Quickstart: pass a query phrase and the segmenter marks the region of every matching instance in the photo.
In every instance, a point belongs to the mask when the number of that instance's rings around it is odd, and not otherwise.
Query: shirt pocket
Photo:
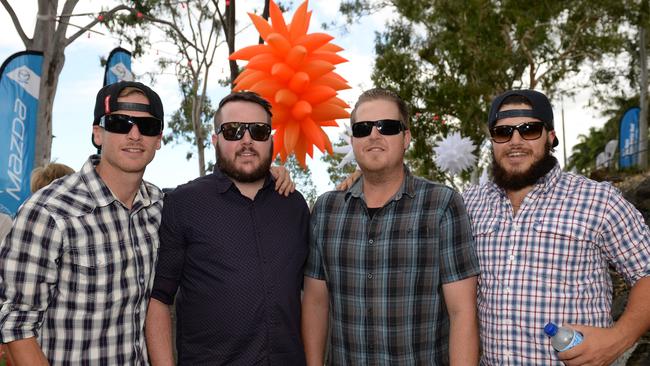
[[[95,302],[95,306],[100,308],[111,303],[115,299],[115,295],[119,292],[119,288],[121,281],[120,275],[123,271],[122,249],[124,248],[124,243],[120,241],[119,245],[115,244],[110,244],[75,246],[70,248],[70,269],[68,279],[63,279],[68,283],[64,283],[70,291],[71,295],[76,298],[78,302],[82,303],[87,302]]]
[[[604,269],[601,254],[588,235],[589,231],[584,224],[571,220],[556,218],[551,220],[538,220],[532,223],[531,238],[524,250],[525,261],[528,267],[548,284],[550,290],[554,292],[561,292],[568,296],[577,295],[583,285],[593,281],[595,272]]]

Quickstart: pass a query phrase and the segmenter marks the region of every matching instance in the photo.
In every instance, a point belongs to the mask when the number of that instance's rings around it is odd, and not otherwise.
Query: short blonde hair
[[[71,174],[75,172],[72,168],[64,164],[56,163],[49,163],[41,167],[38,167],[33,170],[31,174],[30,185],[31,192],[33,193],[42,188],[48,185],[53,181],[64,176]]]

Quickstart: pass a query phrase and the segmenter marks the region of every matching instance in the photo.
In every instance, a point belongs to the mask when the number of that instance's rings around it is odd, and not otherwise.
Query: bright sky
[[[52,159],[79,169],[90,154],[95,153],[90,140],[95,95],[102,85],[104,70],[100,65],[100,57],[107,57],[110,51],[121,44],[103,28],[94,28],[105,35],[93,33],[82,36],[65,49],[66,62],[60,77],[53,112],[53,132]],[[370,77],[374,60],[374,31],[382,29],[391,12],[387,9],[352,26],[345,33],[340,30],[326,30],[336,38],[332,42],[346,49],[339,54],[350,61],[338,66],[336,72],[346,79],[353,88],[342,92],[339,97],[352,105],[361,91],[373,87]],[[188,161],[184,158],[190,146],[170,144],[162,147],[145,173],[145,179],[161,187],[174,187],[198,176],[198,164],[196,158]],[[572,146],[577,143],[577,135],[587,133],[590,126],[600,126],[605,122],[600,118],[596,118],[597,111],[587,108],[588,91],[581,91],[573,100],[564,99],[564,108],[566,137],[561,132],[561,104],[554,100],[557,132],[561,142],[566,142],[566,150],[569,155]],[[0,8],[0,63],[15,52],[25,49],[4,7]],[[309,33],[322,31],[321,24],[341,17],[338,13],[340,0],[311,0],[309,7],[313,12]],[[161,95],[168,118],[178,107],[181,98],[174,75],[160,75],[152,87]],[[10,0],[27,34],[31,37],[36,18],[37,0]],[[225,45],[221,51],[222,56],[211,76],[211,86],[207,93],[215,103],[229,92],[215,81],[222,78],[228,70]],[[309,163],[319,195],[332,188],[326,169],[326,165],[320,162],[320,156]],[[238,29],[251,24],[244,12],[256,11],[260,13],[263,6],[263,0],[249,0],[237,2]],[[152,51],[147,56],[133,60],[132,70],[138,76],[156,70],[156,52]],[[76,5],[75,13],[95,12],[103,7],[107,8],[109,1],[85,0]],[[258,35],[253,27],[249,27],[237,37],[237,49],[256,43]],[[152,38],[154,47],[163,53],[174,49],[161,38]],[[330,127],[328,133],[333,141],[338,137],[339,130]],[[78,17],[73,24],[84,25],[91,19],[86,17]],[[206,160],[213,160],[214,149],[206,150]],[[563,162],[562,144],[555,155]],[[301,1],[293,1],[294,8],[300,5]],[[144,76],[140,81],[149,84],[149,80]],[[293,8],[285,18],[293,15]],[[59,1],[61,7],[65,1]]]

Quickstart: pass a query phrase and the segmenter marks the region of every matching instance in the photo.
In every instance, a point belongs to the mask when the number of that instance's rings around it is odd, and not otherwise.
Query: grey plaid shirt
[[[312,227],[310,254],[305,272],[306,276],[326,281],[330,296],[330,341],[328,365],[436,365],[448,363],[449,318],[445,308],[441,285],[478,275],[478,263],[474,248],[470,224],[461,196],[450,188],[415,177],[405,168],[406,178],[396,195],[370,219],[362,192],[362,179],[347,192],[328,192],[319,198],[314,208],[311,220]]]
[[[36,193],[21,206],[11,231],[0,247],[0,343],[36,336],[46,356],[52,365],[143,365],[148,363],[143,331],[147,305],[153,280],[158,242],[158,230],[161,218],[162,192],[150,183],[142,182],[131,211],[119,202],[93,169],[100,159],[93,155],[79,172],[60,179]]]

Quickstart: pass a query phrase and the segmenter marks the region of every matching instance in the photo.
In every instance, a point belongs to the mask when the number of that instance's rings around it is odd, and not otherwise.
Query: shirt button
[[[505,290],[506,293],[509,294],[511,290],[510,287],[506,287]]]
[[[373,239],[369,239],[368,243],[370,244],[368,245],[373,245],[374,241]]]
[[[368,273],[367,276],[368,279],[372,279],[373,278],[373,274],[372,273]]]
[[[515,260],[515,255],[511,255],[510,254],[509,259],[511,262]]]
[[[514,232],[518,232],[519,230],[519,228],[516,224],[514,227],[513,225],[513,230]]]

